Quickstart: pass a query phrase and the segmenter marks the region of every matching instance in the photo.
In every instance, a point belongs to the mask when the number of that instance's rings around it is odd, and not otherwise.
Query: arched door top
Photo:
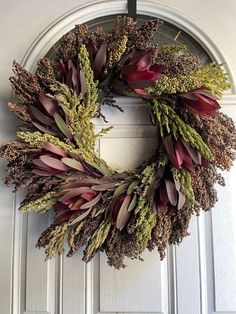
[[[36,68],[36,61],[45,56],[54,44],[67,32],[74,28],[75,24],[88,22],[102,16],[125,14],[127,13],[127,1],[107,0],[94,0],[85,5],[79,6],[73,10],[65,14],[49,25],[35,40],[25,55],[22,61],[22,65],[29,70],[34,71]],[[138,1],[137,12],[139,14],[159,18],[169,23],[174,25],[187,33],[202,46],[202,47],[215,62],[219,64],[224,64],[225,70],[229,75],[233,88],[232,86],[231,94],[235,93],[236,80],[231,69],[231,67],[223,50],[215,40],[211,34],[205,29],[203,25],[199,25],[191,16],[173,6],[151,0],[146,0],[144,1]]]

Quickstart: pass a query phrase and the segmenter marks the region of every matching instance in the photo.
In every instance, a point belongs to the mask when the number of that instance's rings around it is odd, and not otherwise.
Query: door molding
[[[107,0],[95,0],[83,5],[79,6],[63,15],[53,22],[44,30],[40,34],[32,44],[26,53],[22,61],[22,65],[29,70],[34,71],[37,65],[35,61],[45,56],[50,49],[63,35],[73,28],[78,22],[83,23],[99,17],[117,14],[123,14],[127,13],[127,1]],[[210,33],[206,25],[199,24],[194,18],[194,17],[172,5],[168,5],[161,2],[157,2],[152,0],[146,0],[144,1],[138,1],[137,10],[138,14],[146,15],[162,19],[180,28],[191,36],[203,47],[213,60],[220,64],[224,64],[224,68],[229,75],[232,85],[231,94],[236,94],[236,78],[231,68],[230,63],[223,49],[217,41],[214,35]]]

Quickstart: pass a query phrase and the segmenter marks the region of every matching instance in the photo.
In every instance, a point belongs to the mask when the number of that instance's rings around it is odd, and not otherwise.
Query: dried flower
[[[217,101],[215,96],[208,91],[203,89],[196,89],[183,94],[179,94],[183,104],[187,107],[190,112],[194,113],[198,113],[206,115],[216,115],[218,110],[219,108],[220,110],[220,106]]]
[[[153,51],[148,51],[146,52],[134,53],[126,63],[120,70],[121,76],[126,80],[129,87],[133,89],[136,93],[140,94],[145,95],[144,89],[154,85],[156,81],[160,79],[162,70],[163,70],[163,66],[156,64],[152,64],[152,60],[151,56],[153,53]]]
[[[163,138],[163,140],[166,150],[173,165],[175,167],[178,169],[182,166],[186,167],[190,172],[193,168],[192,161],[193,161],[197,164],[199,164],[205,166],[208,164],[206,160],[202,157],[200,153],[194,149],[187,143],[183,140],[174,140],[170,134]]]

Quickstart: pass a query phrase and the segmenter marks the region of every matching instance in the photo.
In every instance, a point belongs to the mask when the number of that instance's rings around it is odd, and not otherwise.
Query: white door
[[[14,195],[2,182],[0,189],[0,314],[136,314],[140,313],[151,314],[236,314],[236,196],[235,192],[236,180],[236,168],[229,174],[225,174],[227,187],[219,189],[219,201],[211,213],[202,213],[199,218],[192,218],[190,229],[191,235],[178,247],[171,247],[165,260],[160,262],[157,252],[143,254],[145,261],[127,261],[128,268],[118,271],[107,266],[106,259],[102,254],[87,265],[80,261],[81,253],[71,258],[61,257],[44,263],[44,253],[34,247],[38,237],[48,224],[51,217],[32,213],[27,216],[16,211],[24,192]],[[23,64],[33,71],[36,65],[36,60],[45,55],[56,41],[76,24],[88,21],[103,16],[126,13],[126,1],[97,1],[75,0],[23,1],[9,0],[0,3],[0,35],[1,43],[0,64],[1,98],[0,125],[1,143],[15,137],[16,122],[11,114],[5,109],[4,104],[10,97],[10,90],[8,82],[12,60],[20,60],[24,57]],[[212,59],[224,64],[234,86],[230,94],[226,95],[222,101],[223,110],[236,119],[236,93],[235,89],[236,67],[236,47],[235,43],[236,27],[236,2],[232,0],[223,1],[217,0],[183,0],[153,1],[138,1],[138,14],[159,17],[173,25],[176,33],[170,35],[177,40],[182,30],[189,34],[185,39],[192,46],[201,51],[196,41],[202,46]],[[109,111],[108,121],[116,127],[97,144],[102,157],[117,168],[129,168],[135,166],[152,151],[154,130],[149,124],[148,115],[144,105],[140,102],[119,98],[119,103],[125,110],[125,114]],[[5,161],[0,161],[0,169],[4,169]],[[111,142],[114,148],[112,155],[110,150]]]

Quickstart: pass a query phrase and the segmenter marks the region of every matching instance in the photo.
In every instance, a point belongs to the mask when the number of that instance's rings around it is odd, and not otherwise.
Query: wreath
[[[28,72],[19,63],[13,62],[14,76],[10,78],[17,99],[16,103],[8,103],[8,106],[22,122],[17,132],[17,139],[0,146],[0,156],[8,159],[6,184],[15,186],[15,190],[26,187],[27,191],[26,196],[20,207],[21,212],[40,212],[53,211],[55,215],[53,222],[41,235],[36,246],[45,249],[46,259],[63,253],[66,238],[69,246],[67,256],[71,256],[84,245],[83,260],[88,263],[98,251],[104,251],[108,259],[108,264],[117,268],[124,267],[124,257],[139,258],[144,249],[153,250],[156,246],[163,260],[168,244],[179,244],[188,233],[188,227],[191,216],[212,208],[217,200],[215,184],[225,185],[219,170],[229,170],[235,157],[236,141],[236,131],[233,120],[220,111],[218,100],[230,86],[228,76],[219,65],[213,63],[202,66],[198,56],[191,53],[184,46],[174,45],[158,45],[152,43],[153,36],[161,24],[160,20],[150,20],[140,27],[129,17],[124,18],[118,17],[112,31],[105,33],[101,27],[91,32],[86,25],[79,25],[62,37],[53,59],[44,58],[39,60],[37,69],[34,74]],[[111,129],[106,127],[96,134],[92,119],[98,117],[106,122],[106,118],[101,110],[104,105],[122,110],[114,101],[114,95],[122,95],[140,97],[146,102],[159,142],[154,154],[137,168],[120,173],[115,171],[97,155],[95,148],[96,140]]]

